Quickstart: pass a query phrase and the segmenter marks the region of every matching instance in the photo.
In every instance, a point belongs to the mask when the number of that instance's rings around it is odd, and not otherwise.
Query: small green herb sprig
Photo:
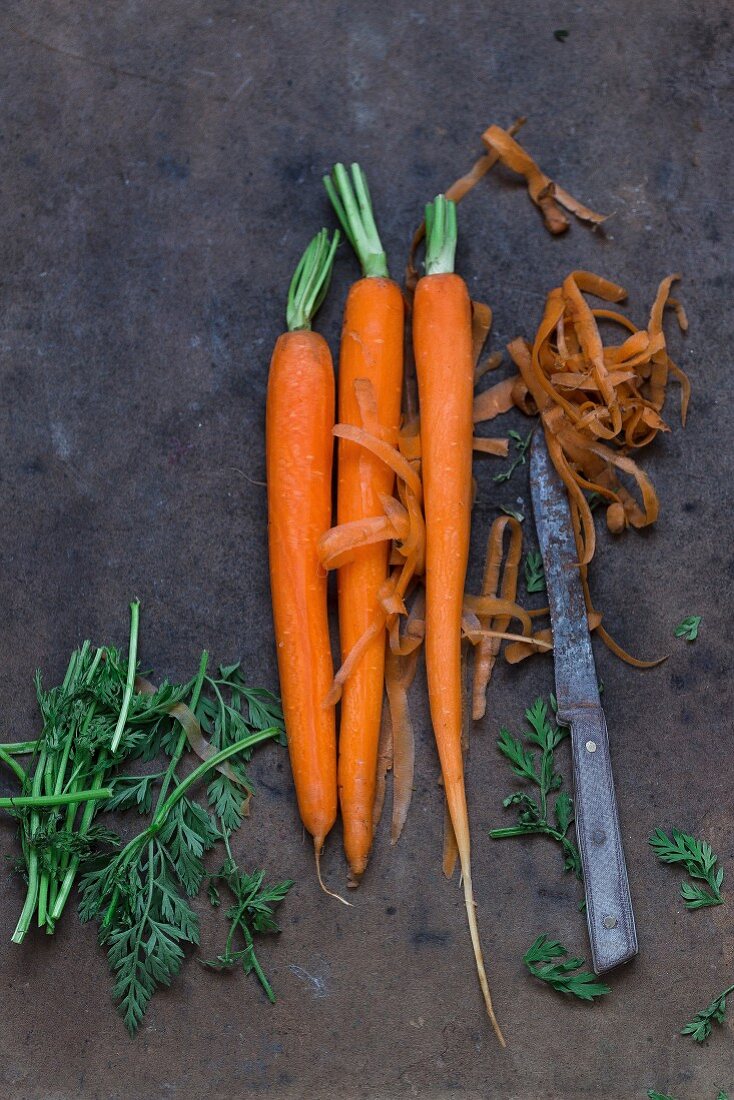
[[[723,869],[717,866],[718,861],[709,844],[692,836],[673,829],[670,837],[659,827],[650,838],[649,843],[659,860],[664,863],[674,865],[683,865],[692,879],[705,882],[707,886],[699,886],[696,881],[681,883],[680,892],[686,907],[691,910],[722,904],[724,900],[721,891],[724,875]]]
[[[250,874],[239,869],[233,857],[228,837],[224,835],[227,857],[221,868],[209,877],[208,895],[211,905],[217,908],[221,903],[220,889],[226,886],[234,902],[224,911],[230,926],[223,950],[215,958],[203,961],[202,965],[214,970],[230,970],[241,967],[245,974],[255,973],[269,1000],[275,1003],[275,995],[256,955],[254,939],[255,934],[266,934],[280,932],[273,916],[275,909],[284,899],[294,883],[291,879],[272,886],[264,885],[265,872],[260,870]],[[235,942],[238,936],[245,945],[235,950]]]
[[[543,562],[541,553],[536,551],[528,551],[525,558],[524,567],[525,584],[527,593],[533,594],[546,591],[546,586]]]
[[[694,642],[697,638],[700,625],[702,621],[702,616],[692,615],[684,619],[676,628],[674,632],[675,637],[679,638],[683,638],[688,642]]]
[[[532,429],[524,439],[517,431],[511,430],[507,434],[513,441],[515,448],[516,454],[508,468],[493,476],[493,481],[498,484],[508,482],[513,475],[516,469],[527,462],[527,454],[531,441],[533,432]]]
[[[560,943],[542,935],[532,945],[522,958],[532,976],[548,984],[556,991],[586,1001],[591,1001],[610,992],[610,988],[594,974],[581,969],[585,964],[585,960],[577,957],[568,957],[568,952]]]
[[[669,1094],[663,1094],[651,1088],[647,1093],[648,1100],[675,1100],[675,1097]],[[724,1090],[720,1090],[715,1100],[729,1100],[729,1096]]]
[[[221,750],[246,737],[254,730],[276,728],[280,731],[277,738],[281,745],[286,745],[282,710],[278,699],[268,691],[248,686],[239,663],[220,666],[217,675],[204,677],[204,690],[194,712],[202,730],[214,748]],[[216,772],[207,787],[207,797],[211,810],[220,820],[224,831],[234,830],[241,824],[244,811],[243,790],[252,793],[252,786],[243,766],[252,758],[251,748],[230,762],[230,775]]]
[[[517,509],[510,507],[511,506],[499,505],[499,511],[515,519],[518,523],[522,523],[525,517],[523,513]]]
[[[574,820],[573,800],[567,792],[559,791],[563,784],[563,778],[555,769],[555,751],[568,735],[568,731],[551,722],[547,705],[540,697],[525,712],[528,727],[523,731],[525,740],[540,750],[540,761],[536,759],[536,752],[526,747],[521,739],[513,736],[503,727],[497,742],[498,749],[509,762],[514,775],[537,788],[539,796],[536,800],[525,791],[517,791],[503,800],[504,809],[514,808],[517,814],[517,825],[491,830],[489,835],[494,840],[543,834],[560,845],[564,860],[564,869],[572,873],[582,882],[582,870],[580,854],[576,845],[567,835]]]
[[[714,1023],[720,1025],[725,1021],[727,1008],[727,998],[734,993],[734,983],[714,998],[706,1008],[698,1012],[681,1030],[682,1035],[690,1036],[696,1042],[701,1043],[708,1039],[712,1032]]]

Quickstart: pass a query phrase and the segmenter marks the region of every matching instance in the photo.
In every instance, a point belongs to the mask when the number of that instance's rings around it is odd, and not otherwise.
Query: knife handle
[[[574,768],[576,829],[584,877],[587,917],[594,973],[603,973],[629,960],[636,955],[638,949],[635,925],[615,796],[606,722],[601,705],[566,708],[558,720],[570,727]]]

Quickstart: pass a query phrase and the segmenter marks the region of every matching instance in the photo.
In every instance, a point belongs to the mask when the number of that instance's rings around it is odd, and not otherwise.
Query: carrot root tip
[[[340,895],[327,887],[324,882],[321,873],[320,862],[321,852],[324,842],[325,837],[313,837],[316,868],[318,882],[320,887],[324,893],[340,902],[347,907],[352,907],[352,903],[348,901]]]

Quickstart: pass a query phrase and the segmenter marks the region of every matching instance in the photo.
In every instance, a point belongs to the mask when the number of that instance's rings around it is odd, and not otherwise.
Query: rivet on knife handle
[[[603,973],[631,959],[637,952],[637,939],[613,783],[606,722],[601,705],[585,708],[569,709],[558,715],[559,721],[570,726],[574,768],[577,841],[581,855],[586,893],[587,917],[594,972]]]

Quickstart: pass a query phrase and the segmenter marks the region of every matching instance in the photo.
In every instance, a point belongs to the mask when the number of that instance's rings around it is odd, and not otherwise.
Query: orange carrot
[[[359,384],[370,383],[375,403],[375,423],[370,428],[391,445],[396,445],[400,419],[403,358],[404,312],[401,290],[388,276],[386,260],[374,220],[366,180],[358,165],[351,165],[351,177],[340,163],[324,182],[340,221],[359,258],[364,277],[352,286],[346,305],[339,360],[339,420],[342,425],[364,427],[359,398]],[[373,820],[385,669],[385,632],[381,629],[375,632],[343,686],[339,738],[338,782],[346,856],[355,886],[367,865],[373,834]],[[383,541],[355,549],[338,571],[339,628],[343,660],[375,621],[381,592],[388,576],[389,541]],[[348,524],[386,515],[382,500],[393,493],[394,473],[388,465],[353,441],[340,438],[338,454],[338,524]]]
[[[339,234],[329,243],[327,230],[322,230],[309,245],[294,275],[288,298],[287,331],[277,339],[271,362],[267,394],[266,443],[271,591],[282,700],[292,770],[301,820],[313,838],[318,874],[321,849],[337,815],[335,711],[322,703],[334,678],[327,615],[327,577],[318,559],[318,542],[331,523],[331,484],[335,393],[332,358],[325,339],[311,330],[311,321],[327,290]]]
[[[413,336],[420,403],[423,484],[426,526],[426,614],[425,649],[430,709],[448,807],[458,847],[467,914],[479,980],[489,1016],[500,1043],[506,1045],[494,1013],[479,940],[471,874],[469,821],[465,789],[462,744],[461,620],[468,559],[472,497],[473,384],[472,323],[471,303],[465,282],[453,272],[456,241],[456,206],[441,195],[426,210],[426,274],[418,283],[414,297]]]

